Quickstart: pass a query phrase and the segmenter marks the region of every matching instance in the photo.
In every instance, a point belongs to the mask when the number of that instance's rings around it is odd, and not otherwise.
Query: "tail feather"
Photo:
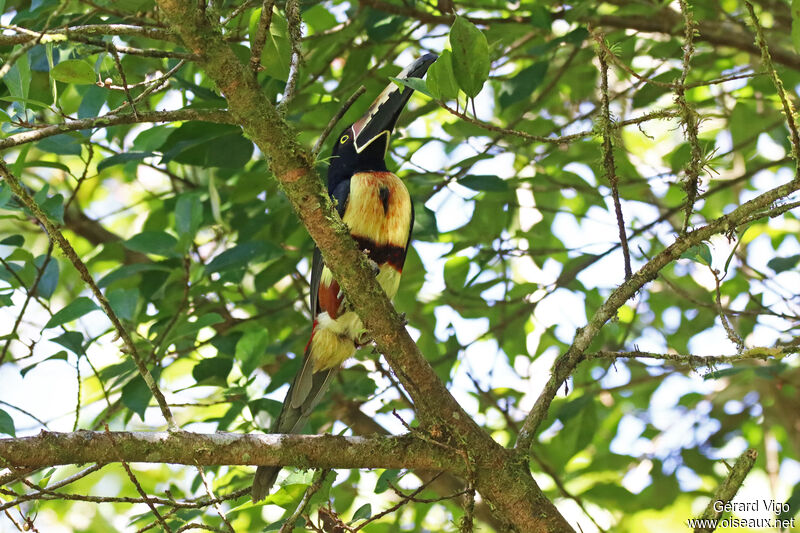
[[[251,490],[251,497],[253,502],[257,502],[265,498],[274,484],[282,467],[259,466],[256,471]]]
[[[338,370],[338,367],[315,373],[311,376],[311,384],[302,402],[295,407],[292,402],[293,390],[297,385],[301,374],[297,376],[286,396],[281,412],[272,425],[270,432],[279,434],[296,433],[301,431],[311,413],[324,394]],[[253,482],[251,493],[252,501],[257,502],[265,498],[274,484],[282,467],[266,466],[261,466],[257,468]]]

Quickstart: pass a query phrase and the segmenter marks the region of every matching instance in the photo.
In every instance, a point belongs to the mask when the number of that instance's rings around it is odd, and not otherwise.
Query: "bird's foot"
[[[369,266],[373,273],[373,275],[377,277],[380,272],[380,268],[378,264],[373,260],[371,258],[367,257],[367,261]]]

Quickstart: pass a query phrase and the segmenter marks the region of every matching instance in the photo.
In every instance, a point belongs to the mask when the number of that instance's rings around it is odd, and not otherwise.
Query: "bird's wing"
[[[306,405],[310,396],[318,396],[326,389],[330,379],[325,379],[318,383],[319,378],[314,375],[313,366],[310,356],[310,340],[305,351],[303,364],[293,383],[291,392],[287,395],[288,402],[287,407],[298,409]],[[324,267],[324,263],[319,249],[315,247],[312,262],[310,286],[310,301],[312,316],[312,335],[313,337],[317,314],[321,311],[319,299],[320,281]],[[331,198],[337,201],[336,208],[339,215],[343,217],[348,204],[350,188],[350,180],[343,180],[330,192]]]

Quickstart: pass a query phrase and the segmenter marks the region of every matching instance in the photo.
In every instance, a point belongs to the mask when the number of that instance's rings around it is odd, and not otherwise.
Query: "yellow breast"
[[[349,227],[352,235],[369,239],[379,246],[388,245],[406,247],[411,219],[411,200],[408,191],[400,178],[389,172],[371,172],[352,175],[347,208],[343,220]],[[381,192],[382,187],[388,195],[385,210]]]

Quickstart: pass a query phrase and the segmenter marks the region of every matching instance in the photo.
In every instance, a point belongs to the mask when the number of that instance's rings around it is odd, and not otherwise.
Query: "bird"
[[[377,280],[390,300],[397,293],[414,221],[413,203],[406,187],[399,177],[388,171],[385,160],[394,126],[413,92],[412,88],[392,82],[377,97],[363,116],[342,131],[334,143],[327,173],[327,188],[339,215],[347,226],[359,249],[366,253],[376,273]],[[342,363],[353,355],[358,347],[370,341],[360,318],[349,306],[337,282],[323,261],[320,251],[315,246],[310,275],[310,307],[312,315],[312,331],[305,349],[301,367],[291,384],[280,413],[271,426],[271,433],[300,433],[313,409],[323,396]],[[252,501],[257,502],[266,497],[276,480],[281,467],[259,466],[256,472],[251,491]],[[420,57],[398,74],[397,79],[422,78],[436,58],[437,54],[429,53]]]

